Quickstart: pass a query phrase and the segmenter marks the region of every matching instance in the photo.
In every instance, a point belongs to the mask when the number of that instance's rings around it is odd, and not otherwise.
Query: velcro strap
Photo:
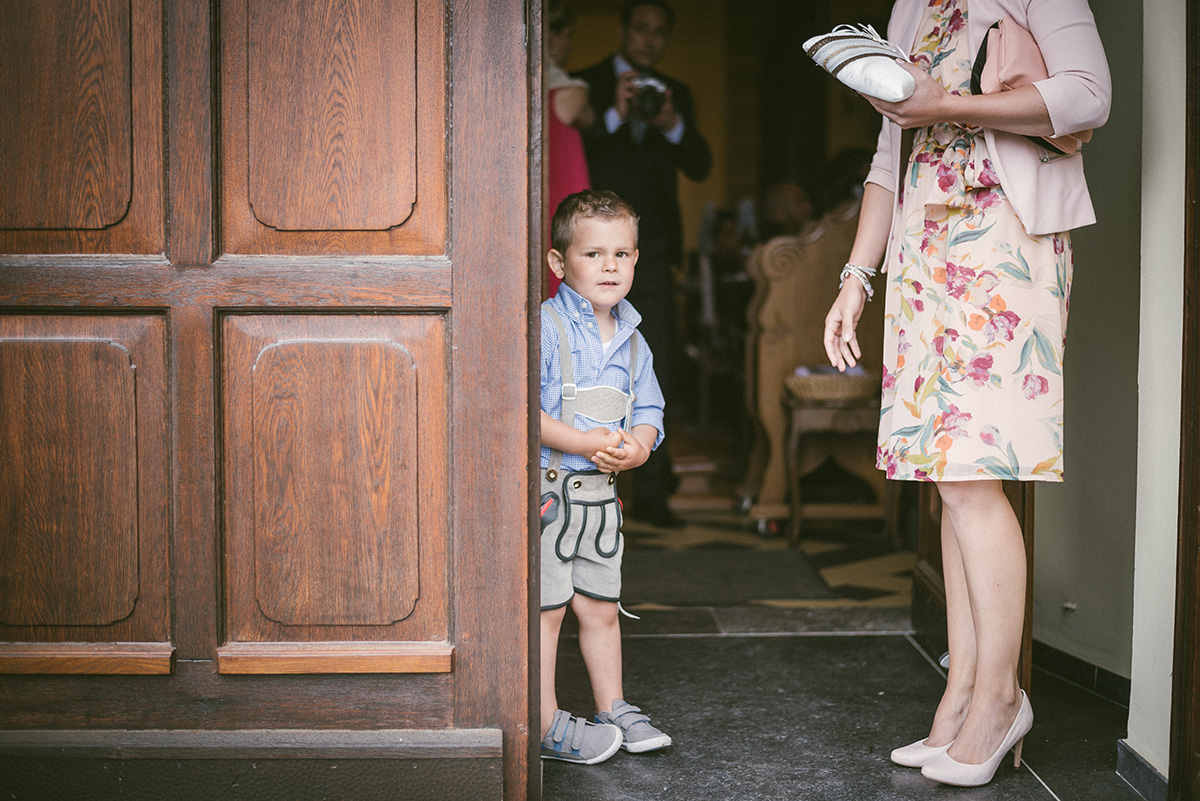
[[[627,706],[615,717],[622,721],[622,725],[626,727],[638,722],[649,722],[649,717],[641,712],[640,708],[633,706]],[[624,719],[631,714],[633,717],[627,721]]]
[[[571,750],[577,752],[581,749],[584,739],[585,722],[583,718],[576,717],[569,719],[574,728],[571,743]]]

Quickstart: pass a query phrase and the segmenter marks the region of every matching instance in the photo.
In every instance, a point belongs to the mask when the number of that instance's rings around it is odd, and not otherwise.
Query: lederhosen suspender
[[[568,426],[574,427],[579,391],[575,381],[570,343],[564,324],[559,314],[551,306],[544,308],[558,329],[558,347],[562,387],[560,420]],[[622,427],[628,432],[632,416],[632,406],[635,399],[633,388],[634,378],[636,374],[638,345],[636,334],[630,338],[629,387],[627,407]],[[547,473],[549,480],[554,481],[561,468],[563,452],[552,448]],[[588,410],[583,408],[582,413],[588,415]]]
[[[620,532],[620,510],[615,487],[615,473],[603,473],[597,470],[575,471],[562,475],[563,452],[552,448],[549,463],[542,477],[542,531],[555,538],[555,555],[564,562],[577,556],[584,534],[595,531],[595,552],[603,558],[618,553]],[[621,421],[626,432],[632,419],[633,384],[637,360],[637,337],[630,338],[630,392],[625,393],[613,387],[603,385],[580,390],[576,385],[570,344],[563,321],[555,309],[547,307],[546,311],[558,329],[560,366],[562,379],[562,405],[560,420],[573,429],[577,413],[602,422]],[[550,525],[560,525],[558,532],[546,531]],[[611,548],[603,544],[605,539],[611,540]]]

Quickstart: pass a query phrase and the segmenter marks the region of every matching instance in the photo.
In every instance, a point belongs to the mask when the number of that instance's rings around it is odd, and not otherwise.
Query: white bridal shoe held
[[[899,102],[911,96],[915,88],[915,79],[895,59],[909,60],[908,54],[897,45],[883,38],[869,25],[839,25],[829,33],[813,37],[803,43],[803,49],[817,64],[850,88],[862,94],[890,102]]]

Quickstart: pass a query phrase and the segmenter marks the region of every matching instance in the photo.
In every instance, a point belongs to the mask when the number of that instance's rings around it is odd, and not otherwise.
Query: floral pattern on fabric
[[[992,479],[1061,481],[1063,468],[1062,368],[1072,263],[1069,233],[1029,237],[1006,198],[979,128],[940,123],[915,132],[912,155],[901,180],[901,195],[887,257],[886,338],[881,421],[876,463],[890,478],[934,481]],[[913,59],[953,94],[969,94],[971,58],[966,38],[966,0],[930,0],[925,35],[916,44]]]

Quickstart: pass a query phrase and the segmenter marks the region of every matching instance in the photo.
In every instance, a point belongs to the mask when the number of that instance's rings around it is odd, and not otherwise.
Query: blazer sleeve
[[[649,132],[646,144],[673,166],[694,181],[703,181],[710,175],[712,164],[711,151],[695,120],[693,95],[687,86],[672,79],[667,79],[671,88],[673,100],[684,125],[684,135],[678,144],[671,143],[657,131]],[[624,122],[613,132],[608,131],[603,117],[614,101],[616,79],[612,72],[611,61],[605,61],[597,68],[582,71],[576,74],[592,85],[592,99],[597,116],[592,126],[582,132],[588,156],[589,162],[604,158],[609,153],[641,147],[633,138],[628,121]]]
[[[883,116],[877,147],[864,183],[875,183],[894,193],[898,187],[898,178],[895,173],[898,167],[898,155],[895,150],[899,147],[900,138],[898,126]],[[912,15],[920,10],[912,3],[904,3],[896,0],[889,18],[887,36],[890,41],[898,42],[905,38],[901,31],[906,31],[911,22]]]
[[[697,182],[705,180],[711,172],[712,158],[708,143],[700,132],[695,117],[693,96],[688,86],[672,80],[672,98],[678,112],[683,120],[684,132],[682,139],[677,145],[672,145],[662,138],[675,165],[690,179]]]
[[[895,172],[898,165],[897,156],[894,151],[894,142],[898,142],[898,137],[892,134],[897,125],[884,117],[877,143],[877,147],[864,183],[875,183],[894,193],[898,185]]]
[[[593,158],[595,153],[605,148],[610,140],[624,131],[620,128],[612,134],[608,133],[605,124],[605,114],[608,108],[613,105],[616,79],[612,72],[611,58],[586,69],[571,73],[572,77],[584,80],[589,86],[589,101],[595,113],[592,125],[581,132],[588,149],[588,159]]]
[[[1032,0],[1028,7],[1027,26],[1041,50],[1050,77],[1034,84],[1041,94],[1051,118],[1055,137],[1102,126],[1108,118],[1111,101],[1111,79],[1104,51],[1091,10],[1085,0]]]
[[[638,146],[633,139],[628,123],[624,122],[611,132],[607,128],[605,116],[608,109],[614,105],[616,80],[610,59],[577,74],[577,76],[587,81],[591,88],[590,98],[595,114],[592,126],[581,130],[588,162],[595,176],[595,162],[611,158]]]

